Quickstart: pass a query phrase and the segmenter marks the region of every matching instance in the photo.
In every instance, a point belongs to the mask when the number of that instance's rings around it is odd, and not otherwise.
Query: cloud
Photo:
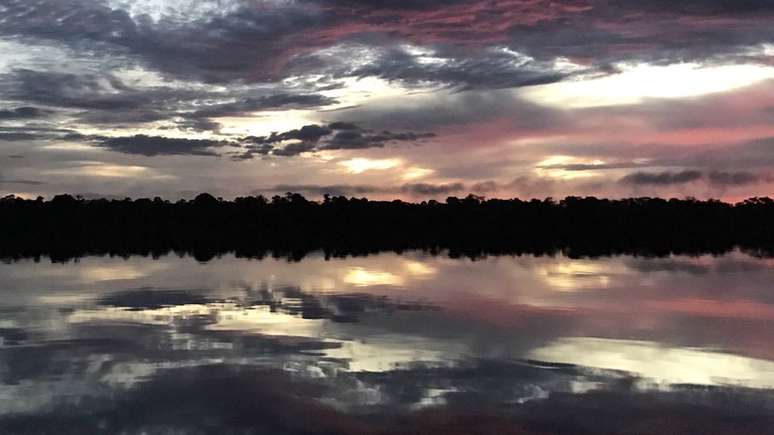
[[[610,0],[606,2],[612,6],[620,6],[635,9],[640,9],[652,12],[659,12],[670,6],[675,6],[672,12],[676,13],[706,16],[713,16],[718,15],[729,16],[744,16],[762,13],[770,13],[774,12],[774,6],[771,2],[764,0],[737,0],[733,1],[713,0],[688,0],[682,1],[679,5],[675,5],[668,0],[650,0],[640,1],[635,7],[623,0]]]
[[[484,181],[476,183],[470,186],[470,190],[478,194],[487,193],[496,191],[501,188],[496,182],[492,180],[487,180],[489,181]]]
[[[380,131],[376,132],[364,129],[351,122],[336,122],[326,125],[309,124],[300,128],[280,133],[273,133],[268,136],[250,136],[242,139],[246,150],[235,155],[235,160],[247,160],[256,155],[296,156],[302,153],[326,150],[347,150],[384,147],[387,143],[406,142],[417,142],[434,137],[435,133],[400,132]],[[288,141],[298,141],[285,144],[281,147],[276,145]]]
[[[331,134],[334,129],[333,127],[316,125],[312,124],[313,125],[306,125],[300,128],[280,133],[272,133],[269,137],[261,138],[254,138],[254,140],[258,142],[273,143],[291,140],[297,140],[316,143],[322,137]]]
[[[360,127],[353,123],[349,122],[333,122],[328,125],[328,128],[335,130],[358,130]]]
[[[364,132],[357,130],[344,130],[336,133],[329,142],[320,147],[322,149],[334,150],[343,149],[360,149],[378,147],[383,147],[386,143],[402,141],[413,142],[435,137],[435,133],[422,133],[408,132],[398,133],[385,131],[370,133]]]
[[[154,309],[191,304],[206,304],[211,301],[199,293],[191,290],[175,290],[148,288],[143,288],[114,292],[102,297],[98,301],[99,305],[126,308],[139,311],[146,309]]]
[[[761,192],[774,157],[769,139],[753,140],[772,135],[771,88],[742,89],[695,98],[644,99],[641,103],[583,110],[526,99],[536,89],[558,90],[557,83],[618,74],[646,63],[653,68],[687,62],[701,67],[771,63],[773,3],[761,0],[688,0],[676,6],[664,0],[552,0],[452,1],[342,0],[324,1],[222,0],[216,3],[180,0],[174,2],[107,0],[0,0],[0,119],[29,124],[16,130],[0,130],[0,140],[9,152],[36,156],[21,162],[33,170],[74,151],[38,143],[80,139],[127,155],[226,155],[237,161],[271,156],[287,157],[327,150],[361,150],[397,144],[433,142],[428,146],[403,150],[406,159],[433,171],[438,180],[462,180],[473,189],[477,179],[497,179],[498,183],[475,186],[476,192],[552,191],[551,181],[525,177],[524,186],[503,187],[502,182],[534,171],[534,163],[556,155],[592,154],[560,168],[565,171],[606,171],[593,174],[609,185],[599,190],[616,196],[624,189],[616,181],[628,171],[644,171],[623,184],[684,185],[690,190],[748,185],[747,191]],[[210,159],[209,168],[178,166],[164,169],[181,176],[181,184],[193,181],[204,169],[255,184],[247,171],[264,163],[240,164]],[[259,182],[269,184],[300,180],[298,172],[325,166],[311,161],[277,166],[278,180]],[[685,168],[702,172],[701,182],[690,186],[680,176],[654,177],[665,169],[675,174]],[[580,181],[560,182],[560,189],[584,191]],[[53,128],[77,130],[92,137],[81,138]],[[346,183],[346,179],[326,178],[325,184]],[[109,155],[120,165],[127,156]],[[287,114],[260,113],[293,109]],[[235,145],[222,151],[218,142]]]
[[[59,140],[67,138],[69,136],[78,135],[77,131],[41,125],[25,125],[16,127],[6,127],[0,126],[0,141],[17,142],[37,141],[48,140]]]
[[[20,68],[0,76],[0,82],[6,87],[3,91],[5,98],[65,108],[69,108],[112,111],[137,109],[158,101],[152,95],[135,91],[126,86],[112,75],[87,72],[80,74],[70,72],[42,71]]]
[[[218,154],[211,148],[225,146],[224,142],[215,140],[205,139],[170,138],[166,137],[142,135],[135,135],[133,136],[104,138],[97,141],[96,145],[103,148],[120,153],[131,154],[136,154],[145,156],[174,155],[218,156]]]
[[[303,69],[314,64],[314,71],[335,77],[377,77],[391,81],[400,81],[409,85],[429,83],[445,85],[460,90],[512,88],[554,83],[565,79],[575,74],[557,69],[553,63],[536,61],[503,48],[481,48],[474,50],[463,50],[447,46],[428,49],[410,49],[404,46],[375,47],[367,45],[343,45],[297,58],[290,69]],[[368,63],[355,62],[344,53],[353,53],[360,53],[370,58]]]
[[[382,99],[367,105],[345,109],[330,114],[337,121],[351,121],[381,129],[437,129],[447,127],[461,127],[501,119],[507,120],[508,128],[512,131],[548,131],[567,128],[577,122],[574,118],[564,111],[538,105],[525,100],[511,90],[482,90],[459,92],[443,90],[425,94],[403,95],[399,97]]]
[[[315,108],[336,103],[336,99],[317,94],[275,94],[273,95],[246,98],[227,103],[213,104],[189,113],[178,113],[174,114],[184,118],[184,122],[198,130],[218,130],[213,125],[211,119],[219,117],[236,117],[245,116],[254,112],[266,110],[282,110]]]
[[[625,162],[607,163],[583,163],[561,164],[547,165],[537,166],[541,169],[557,169],[565,171],[586,171],[607,170],[624,169],[650,166],[650,163],[630,161],[623,161]]]
[[[660,172],[656,173],[642,172],[635,172],[624,177],[620,180],[622,183],[636,185],[671,185],[691,183],[702,179],[703,175],[700,171],[690,170],[676,172]]]
[[[282,148],[273,149],[272,154],[278,156],[286,156],[284,157],[296,156],[302,153],[307,152],[314,151],[316,147],[315,143],[307,142],[300,142],[296,143],[292,143],[287,145]]]
[[[47,184],[47,183],[40,181],[34,180],[12,179],[6,179],[0,178],[0,185],[7,185],[12,184],[34,186],[39,186]]]
[[[43,138],[39,135],[34,133],[24,132],[0,132],[0,141],[6,141],[10,142],[19,141],[28,141],[37,140]]]
[[[450,6],[467,2],[470,0],[334,0],[328,2],[340,7],[356,8],[362,10],[385,10],[389,11],[398,10],[424,10],[436,8],[440,6]]]
[[[714,185],[729,186],[740,186],[758,183],[761,181],[760,177],[754,173],[742,171],[733,172],[713,171],[708,174],[709,182]]]
[[[355,185],[343,184],[327,185],[305,184],[281,184],[264,189],[255,190],[253,194],[261,194],[266,192],[291,193],[304,193],[317,196],[321,196],[326,194],[334,196],[341,196],[364,195],[379,193],[384,193],[385,188],[369,185]]]
[[[0,20],[0,35],[59,44],[78,50],[93,49],[96,56],[124,58],[173,76],[213,83],[236,81],[258,82],[278,78],[281,67],[292,53],[322,43],[311,39],[303,38],[299,32],[315,28],[337,17],[309,5],[280,4],[245,2],[235,2],[235,6],[222,13],[214,13],[187,20],[162,19],[152,20],[144,15],[133,16],[128,10],[101,1],[85,0],[8,0],[2,5],[3,11]]]
[[[76,50],[92,50],[98,57],[118,59],[125,63],[136,63],[169,76],[208,83],[271,82],[296,74],[369,75],[411,82],[433,81],[466,88],[523,86],[556,81],[568,76],[552,62],[559,57],[582,61],[588,70],[602,72],[616,61],[705,59],[739,54],[739,48],[771,41],[771,31],[766,20],[774,11],[768,2],[749,0],[740,2],[700,1],[683,2],[677,7],[667,7],[665,1],[625,2],[618,0],[505,1],[403,2],[270,2],[236,1],[216,13],[187,16],[162,16],[155,20],[135,13],[115,2],[107,3],[85,0],[6,0],[3,5],[0,34],[23,41],[57,44]],[[374,50],[365,66],[340,53],[330,57],[317,52],[348,44],[362,44]],[[405,44],[431,48],[436,63],[404,49]],[[524,59],[513,59],[509,52],[518,52]],[[720,16],[729,18],[724,22],[707,19]],[[510,51],[490,49],[499,46]]]
[[[0,97],[55,107],[81,111],[74,114],[78,122],[90,125],[105,125],[112,124],[121,126],[162,121],[174,122],[183,129],[202,131],[217,131],[221,127],[213,118],[247,116],[259,111],[274,110],[311,109],[336,103],[335,99],[318,94],[286,92],[281,86],[271,89],[250,88],[244,89],[230,89],[159,86],[134,87],[112,74],[99,72],[85,72],[81,74],[19,69],[0,76],[0,84],[4,84],[5,90],[0,92]],[[46,113],[33,108],[22,108],[6,114],[6,119],[13,115],[42,115]],[[4,111],[0,111],[0,119],[4,119]]]
[[[468,194],[497,197],[504,195],[508,197],[537,198],[551,196],[558,190],[568,187],[567,183],[546,177],[519,176],[509,181],[500,182],[492,180],[486,180],[468,183],[460,181],[445,183],[408,183],[397,185],[341,184],[280,184],[269,188],[254,190],[252,194],[261,194],[267,192],[290,193],[300,193],[315,196],[329,195],[358,196],[378,195],[383,196],[406,196],[419,199],[432,197],[441,198],[448,196],[464,196]]]
[[[45,116],[47,112],[37,108],[33,107],[21,107],[13,109],[6,109],[0,110],[0,120],[9,120],[28,119],[32,119],[41,117]]]
[[[316,196],[321,196],[326,194],[334,196],[348,196],[371,195],[375,194],[382,195],[406,195],[414,197],[425,197],[449,195],[463,193],[468,189],[466,185],[457,181],[456,183],[437,184],[427,183],[409,183],[397,186],[354,185],[348,184],[323,185],[307,184],[283,184],[274,186],[264,191],[285,193],[285,192],[310,194]],[[256,190],[255,193],[261,194],[263,190]]]
[[[8,178],[4,177],[3,174],[0,174],[0,186],[14,185],[37,186],[41,186],[47,184],[46,182],[35,180]],[[15,158],[20,156],[9,156],[7,157]]]
[[[463,183],[459,183],[440,184],[420,183],[406,184],[400,187],[401,193],[408,194],[412,196],[433,196],[444,195],[462,192],[468,188]]]
[[[620,181],[625,184],[642,185],[674,185],[690,183],[701,180],[705,180],[710,184],[714,186],[741,186],[753,184],[761,182],[763,178],[755,173],[744,171],[735,171],[731,172],[723,171],[711,171],[706,174],[700,171],[694,170],[686,170],[678,172],[636,172],[623,177]]]

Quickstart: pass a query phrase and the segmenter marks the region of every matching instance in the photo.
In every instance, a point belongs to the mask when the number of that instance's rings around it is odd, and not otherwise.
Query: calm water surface
[[[0,265],[0,433],[348,433],[774,433],[774,261],[736,253],[722,257],[568,259],[563,257],[495,257],[474,261],[409,253],[329,260],[313,255],[295,263],[280,259],[252,260],[226,257],[202,264],[191,258],[87,258],[65,264],[28,261]]]

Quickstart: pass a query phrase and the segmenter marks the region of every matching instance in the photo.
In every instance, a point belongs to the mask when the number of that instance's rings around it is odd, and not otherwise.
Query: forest
[[[326,195],[321,201],[311,201],[296,193],[272,197],[252,196],[226,200],[204,193],[191,200],[168,201],[161,199],[87,199],[70,195],[58,195],[49,200],[8,196],[0,199],[0,258],[6,260],[48,257],[53,261],[65,261],[87,255],[161,256],[172,252],[205,261],[224,254],[260,258],[268,255],[296,260],[313,251],[323,252],[328,258],[388,251],[424,250],[430,253],[475,259],[488,255],[554,255],[560,253],[573,257],[591,257],[624,254],[648,256],[721,254],[737,248],[760,257],[774,254],[774,199],[756,197],[734,204],[715,200],[643,198],[603,199],[592,197],[569,197],[559,200],[487,199],[473,195],[413,203],[399,200],[382,201]]]

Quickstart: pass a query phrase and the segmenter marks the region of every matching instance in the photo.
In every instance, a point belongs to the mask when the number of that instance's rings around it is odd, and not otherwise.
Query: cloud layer
[[[155,193],[177,196],[199,189],[237,196],[263,186],[374,186],[373,196],[442,195],[434,190],[402,189],[406,185],[458,186],[490,185],[489,193],[497,196],[583,194],[614,196],[637,194],[741,197],[768,194],[772,187],[774,99],[774,7],[769,1],[688,0],[677,5],[664,1],[577,0],[331,1],[220,0],[216,2],[143,0],[0,0],[0,157],[0,171],[10,179],[33,180],[42,172],[56,178],[52,184],[71,190],[116,195]],[[99,173],[79,172],[77,179],[62,176],[73,168],[95,166],[147,167],[161,178],[111,186]],[[338,164],[353,158],[403,161],[390,170],[362,171],[355,179]],[[4,193],[51,194],[48,187],[5,183]]]

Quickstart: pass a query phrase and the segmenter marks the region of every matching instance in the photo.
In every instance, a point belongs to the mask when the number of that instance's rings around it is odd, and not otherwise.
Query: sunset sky
[[[638,196],[690,196],[733,200],[774,194],[774,7],[771,0],[444,0],[0,0],[0,195],[50,196],[64,192],[86,196],[191,198],[203,190],[222,197],[297,192],[313,198],[325,194],[417,200],[473,193],[489,197]]]

